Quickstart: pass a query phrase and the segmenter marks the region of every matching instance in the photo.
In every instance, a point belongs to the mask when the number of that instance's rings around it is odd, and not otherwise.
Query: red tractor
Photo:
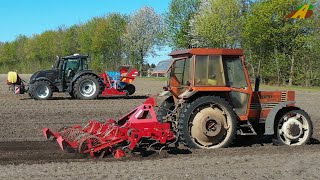
[[[169,97],[162,103],[161,108],[158,112],[158,119],[162,122],[171,122],[173,129],[178,132],[180,141],[187,146],[193,148],[203,148],[208,149],[222,147],[228,147],[234,138],[236,134],[243,135],[256,135],[261,134],[273,136],[277,143],[289,145],[301,145],[309,142],[313,132],[313,126],[308,114],[300,108],[295,106],[295,91],[259,91],[259,78],[256,79],[256,85],[254,90],[252,89],[249,76],[245,64],[244,53],[242,49],[224,49],[196,48],[172,52],[170,55],[174,58],[170,67],[169,73],[170,79],[164,91],[161,95]]]
[[[159,108],[157,115],[154,111],[155,100],[150,98],[137,108],[117,120],[109,120],[105,122],[90,121],[86,127],[76,126],[63,128],[56,132],[46,128],[42,131],[47,139],[51,136],[56,138],[62,149],[68,147],[77,152],[97,156],[103,156],[107,153],[112,153],[116,157],[124,156],[124,149],[135,150],[133,149],[149,144],[149,148],[157,143],[164,146],[175,145],[179,142],[190,148],[198,148],[209,149],[227,147],[231,144],[236,135],[261,135],[272,136],[277,143],[291,146],[307,144],[313,134],[313,126],[308,114],[300,108],[295,106],[295,93],[291,91],[259,91],[259,79],[256,80],[255,90],[252,89],[248,73],[245,65],[243,49],[214,49],[198,48],[172,52],[172,63],[167,65],[169,80],[160,96],[168,96]]]
[[[100,96],[131,95],[135,92],[135,86],[131,84],[138,74],[138,71],[130,66],[121,66],[119,72],[109,72],[98,75],[88,68],[87,60],[88,56],[84,55],[74,54],[74,55],[58,58],[51,70],[38,71],[31,76],[29,84],[29,89],[26,90],[33,99],[38,100],[46,100],[52,97],[53,92],[65,92],[69,93],[71,97],[78,99],[84,99],[88,100],[97,98],[100,94]],[[15,87],[10,89],[17,89],[21,88],[21,90],[16,90],[15,92],[24,93],[24,81],[20,79],[16,73],[10,72],[9,71],[7,84]]]

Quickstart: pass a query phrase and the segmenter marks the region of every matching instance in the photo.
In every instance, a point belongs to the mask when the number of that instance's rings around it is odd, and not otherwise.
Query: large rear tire
[[[228,102],[223,99],[219,97],[213,96],[204,96],[198,98],[190,103],[186,103],[182,109],[179,118],[179,125],[178,125],[180,141],[182,141],[185,146],[192,148],[197,148],[208,149],[228,147],[232,142],[235,137],[237,126],[237,117],[235,113],[232,109]]]
[[[37,81],[32,84],[31,86],[30,97],[31,97],[36,100],[47,100],[51,98],[53,93],[51,84],[50,82],[41,80],[42,81]]]
[[[73,89],[73,94],[75,98],[80,99],[89,100],[96,99],[98,96],[100,91],[100,87],[99,82],[96,76],[92,75],[88,74],[90,75],[84,75],[78,78],[74,84]]]
[[[275,137],[277,144],[281,145],[285,145],[292,146],[301,145],[309,143],[311,137],[313,133],[313,125],[309,115],[304,111],[300,109],[296,110],[292,110],[287,112],[283,114],[281,118],[276,121],[275,132]]]

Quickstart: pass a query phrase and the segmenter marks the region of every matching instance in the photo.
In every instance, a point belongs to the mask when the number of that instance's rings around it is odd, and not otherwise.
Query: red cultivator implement
[[[132,150],[140,145],[144,141],[153,141],[152,145],[158,143],[164,145],[168,143],[173,143],[176,139],[175,135],[170,129],[170,123],[159,123],[154,112],[155,100],[154,98],[148,98],[144,103],[121,118],[117,121],[110,119],[104,123],[92,120],[83,128],[81,126],[65,127],[56,132],[54,132],[47,128],[43,129],[44,136],[48,139],[52,136],[57,139],[57,141],[62,149],[85,154],[89,154],[94,157],[99,156],[103,156],[107,153],[111,153],[117,158],[125,156],[124,149]]]

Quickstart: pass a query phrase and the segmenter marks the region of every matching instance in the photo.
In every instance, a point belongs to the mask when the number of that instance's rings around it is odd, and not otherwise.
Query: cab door
[[[174,61],[173,65],[172,63],[172,68],[170,74],[170,82],[169,82],[171,89],[171,91],[175,97],[177,97],[181,94],[186,91],[187,87],[189,86],[192,81],[191,74],[192,66],[191,61],[192,63],[192,57],[187,57],[185,58],[180,58]]]
[[[75,75],[78,71],[80,68],[80,63],[81,59],[68,59],[64,61],[64,66],[63,70],[64,76],[64,80],[66,83],[70,82]]]
[[[233,57],[227,56],[223,56],[223,60],[224,64],[226,80],[227,86],[231,87],[230,98],[233,106],[235,110],[235,111],[242,121],[243,120],[247,120],[251,96],[252,96],[252,90],[245,73],[245,68],[244,64],[242,60],[239,56]]]

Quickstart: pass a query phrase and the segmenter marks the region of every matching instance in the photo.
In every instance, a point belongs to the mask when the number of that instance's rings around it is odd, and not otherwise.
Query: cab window
[[[173,73],[174,75],[181,85],[187,85],[189,80],[190,83],[191,65],[191,58],[185,58],[187,59],[183,59],[175,61]]]
[[[196,56],[195,59],[195,85],[206,86],[225,86],[224,72],[222,66],[221,56]]]
[[[248,85],[247,84],[246,77],[244,71],[243,65],[241,59],[238,57],[223,57],[223,61],[225,62],[226,70],[227,72],[228,86],[236,88],[247,88]]]
[[[64,73],[65,73],[66,80],[71,79],[76,73],[79,69],[80,65],[80,59],[69,59],[65,61]]]

